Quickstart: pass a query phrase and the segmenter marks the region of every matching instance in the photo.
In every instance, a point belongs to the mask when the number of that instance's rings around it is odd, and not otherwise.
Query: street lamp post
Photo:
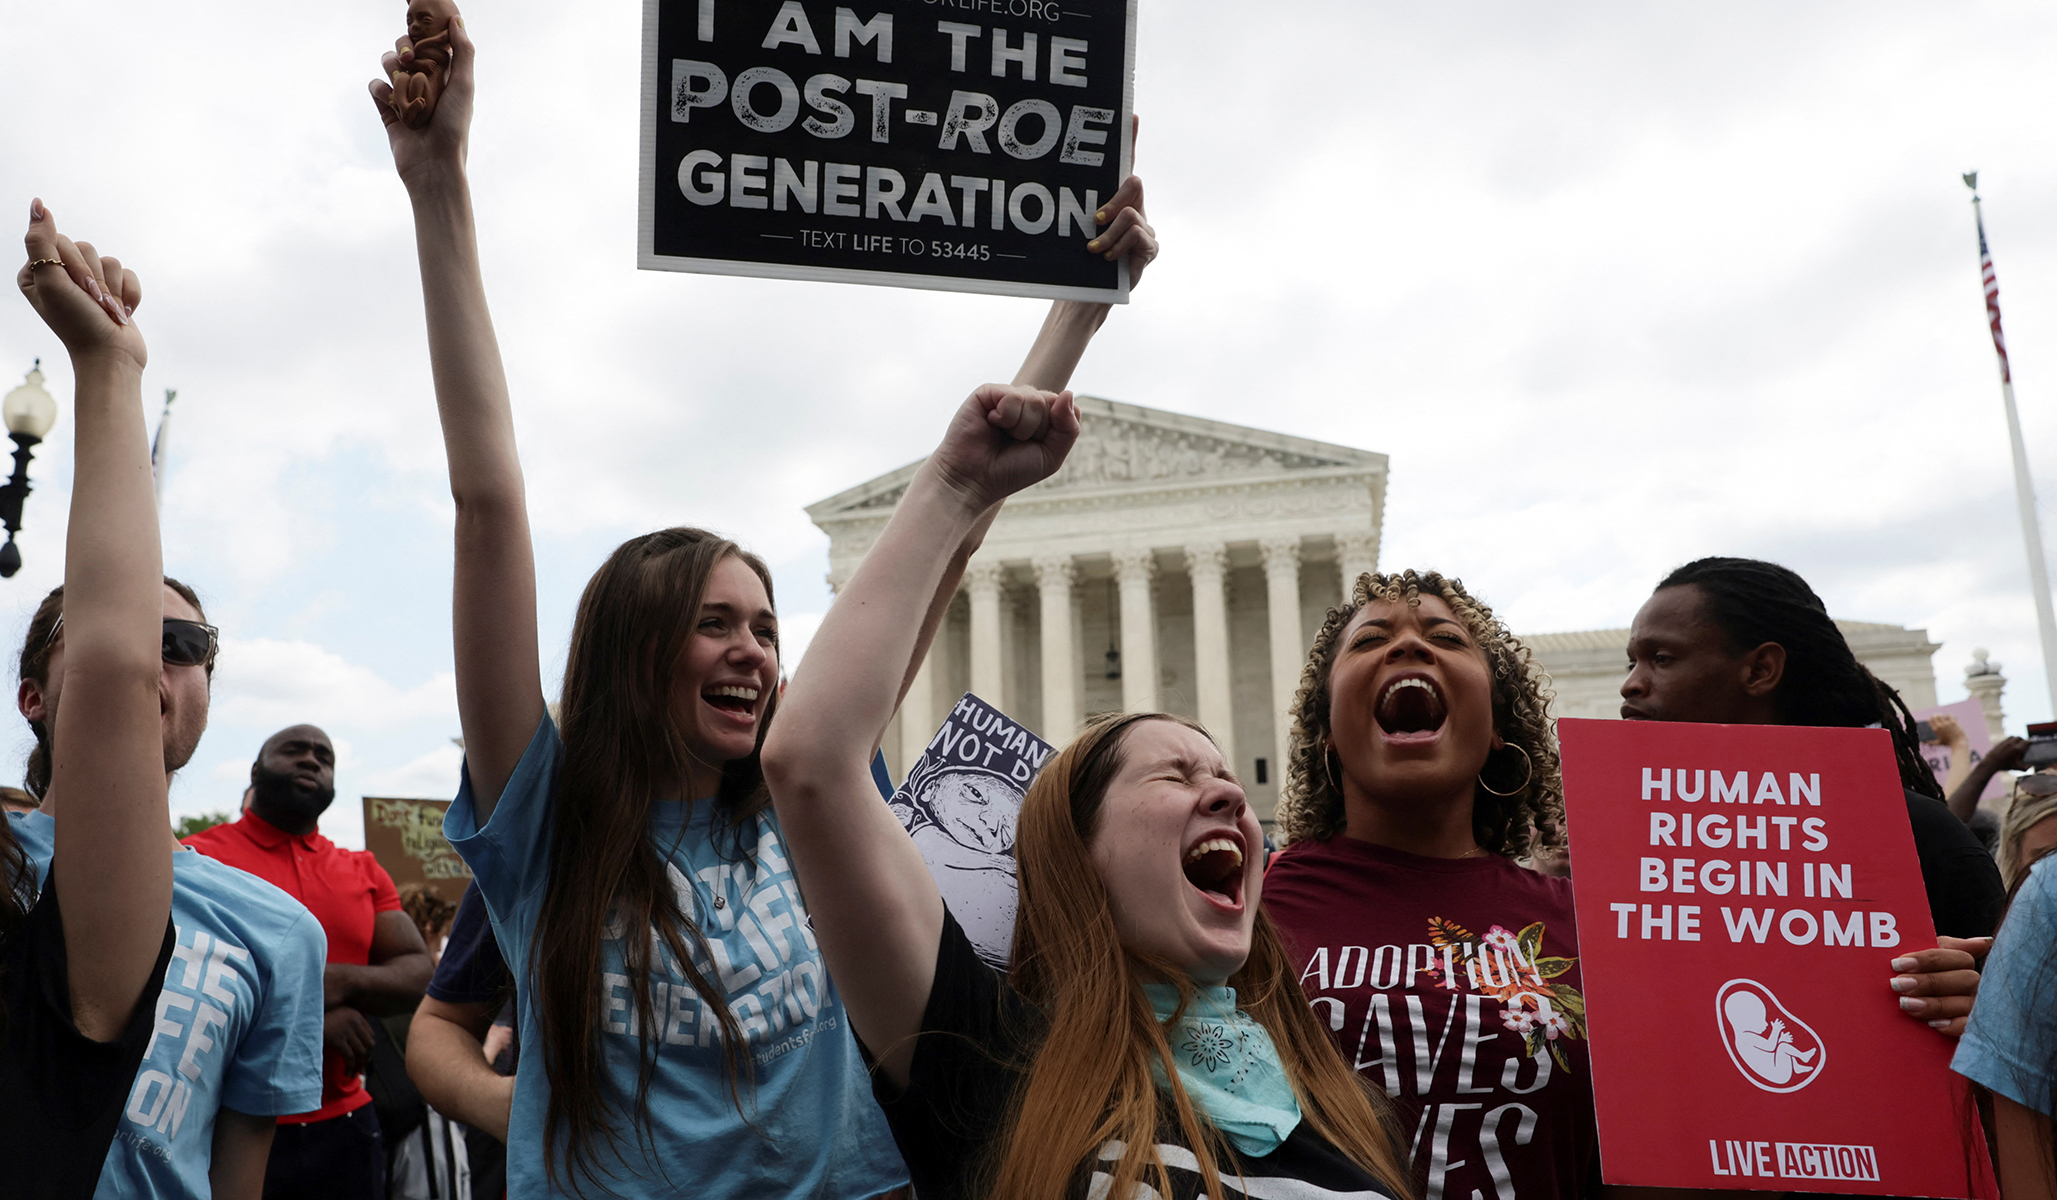
[[[17,448],[13,451],[14,469],[11,477],[0,489],[0,521],[7,533],[7,540],[0,548],[0,577],[12,577],[21,567],[21,557],[15,539],[20,529],[24,502],[31,489],[28,470],[34,447],[48,434],[57,416],[56,402],[42,386],[44,379],[38,358],[22,385],[10,391],[0,403],[0,416]]]

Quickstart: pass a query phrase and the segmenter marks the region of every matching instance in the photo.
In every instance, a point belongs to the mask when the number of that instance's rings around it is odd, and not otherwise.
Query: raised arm
[[[1112,308],[1110,304],[1055,300],[1013,384],[1055,392],[1064,390],[1095,333],[1105,322]],[[1139,177],[1131,175],[1095,214],[1096,222],[1106,227],[1086,244],[1086,252],[1100,255],[1109,261],[1127,258],[1132,290],[1160,251],[1153,228],[1145,217],[1143,184]]]
[[[483,285],[466,170],[468,132],[474,97],[474,49],[458,17],[449,28],[452,63],[431,124],[416,131],[397,121],[387,101],[393,88],[382,78],[369,89],[386,126],[397,168],[413,203],[434,383],[455,504],[454,646],[460,721],[479,822],[484,824],[544,714],[537,634],[534,561],[507,385]]]
[[[1109,304],[1072,301],[1055,301],[1012,383],[1053,393],[1065,390],[1078,363],[1113,307]],[[1132,174],[1095,216],[1096,222],[1107,227],[1085,244],[1086,252],[1128,261],[1132,289],[1160,249],[1144,212],[1143,183]],[[967,565],[999,511],[997,502],[969,529],[939,581],[903,678],[900,699],[911,685],[956,592]]]
[[[63,713],[54,730],[53,788],[65,797],[56,819],[51,871],[63,912],[73,1022],[87,1037],[109,1041],[120,1034],[157,961],[169,920],[172,874],[160,699],[163,592],[159,531],[141,404],[141,377],[148,352],[130,316],[142,298],[137,277],[114,260],[60,234],[50,213],[37,200],[25,242],[29,262],[17,276],[22,291],[70,353],[75,379],[75,469],[66,549]]]
[[[2008,737],[1995,744],[1979,762],[1973,765],[1959,779],[1954,760],[1951,778],[1956,781],[1947,788],[1947,803],[1953,814],[1968,824],[1978,806],[1981,796],[1996,773],[2021,769],[2028,742],[2021,737]]]
[[[826,963],[850,1010],[852,1025],[890,1080],[904,1085],[933,974],[945,909],[918,851],[871,783],[867,761],[895,705],[910,656],[945,571],[978,523],[1007,496],[1054,473],[1078,435],[1078,415],[1070,395],[986,384],[960,406],[941,444],[919,470],[875,546],[836,600],[793,679],[765,745],[762,764]]]

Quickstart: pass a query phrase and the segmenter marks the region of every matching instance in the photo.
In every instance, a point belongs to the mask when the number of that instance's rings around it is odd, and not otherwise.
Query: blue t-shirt
[[[1952,1061],[1953,1070],[2045,1116],[2054,1116],[2052,1064],[2057,1060],[2057,855],[2039,862],[2021,887],[1997,935],[1995,945],[1985,965],[1972,1015]]]
[[[214,1124],[219,1107],[259,1117],[295,1114],[318,1108],[321,1095],[326,938],[320,924],[300,902],[266,881],[193,850],[173,852],[174,875],[171,914],[177,937],[156,1006],[155,1026],[98,1183],[96,1200],[208,1196]],[[11,816],[40,889],[52,855],[54,820],[41,812]]]
[[[666,857],[680,909],[703,930],[712,960],[699,968],[726,988],[725,1000],[746,1038],[755,1082],[740,1087],[750,1123],[738,1113],[725,1076],[719,1027],[679,970],[653,963],[656,1065],[645,1110],[634,1105],[642,1050],[618,937],[603,943],[601,1043],[613,1100],[648,1124],[617,1139],[615,1153],[599,1138],[589,1144],[597,1174],[585,1193],[657,1198],[688,1192],[701,1200],[782,1196],[856,1200],[900,1187],[908,1178],[816,944],[771,811],[716,841],[711,803],[663,802],[654,807],[648,836]],[[562,765],[564,744],[547,716],[512,774],[487,825],[479,829],[468,772],[446,818],[445,833],[470,865],[489,908],[499,948],[520,983],[528,980],[534,935],[548,880],[551,799]],[[542,1137],[549,1085],[539,1057],[518,1072],[508,1148],[509,1195],[529,1197],[573,1195],[548,1179]],[[527,1048],[542,1046],[531,988],[519,991],[519,1040]]]

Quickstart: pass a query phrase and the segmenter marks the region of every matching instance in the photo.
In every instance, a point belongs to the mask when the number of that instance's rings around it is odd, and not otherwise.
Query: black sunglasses
[[[201,666],[212,664],[218,649],[218,631],[216,627],[198,622],[175,618],[163,618],[161,650],[163,662],[179,666]],[[61,613],[52,627],[46,646],[54,645],[63,626],[64,617]]]

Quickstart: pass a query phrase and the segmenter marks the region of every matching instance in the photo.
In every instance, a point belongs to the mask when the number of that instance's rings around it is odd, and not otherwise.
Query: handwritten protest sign
[[[1881,730],[1727,726],[1565,719],[1559,723],[1604,1182],[1648,1186],[1990,1198],[1997,1193],[1967,1086],[1947,1068],[1955,1044],[1901,1013],[1889,985],[1891,958],[1936,944],[1889,737]]]
[[[418,881],[447,901],[458,903],[473,874],[443,834],[443,819],[450,802],[443,800],[367,797],[363,798],[366,847],[399,886]]]
[[[641,268],[863,283],[1049,298],[1127,302],[1128,269],[1083,248],[1096,232],[1095,214],[1129,172],[1135,0],[859,0],[854,8],[821,0],[645,0],[639,249]]]
[[[1017,899],[1014,854],[1016,821],[1028,784],[1054,751],[1049,744],[969,692],[957,703],[889,803],[922,852],[947,905],[982,959],[1004,970],[1010,953]]]
[[[1968,766],[1976,766],[1993,747],[1982,704],[1973,697],[1950,704],[1934,706],[1912,713],[1918,721],[1928,721],[1938,715],[1947,715],[1954,718],[1964,731],[1968,744]],[[1921,753],[1940,785],[1945,783],[1952,767],[1953,749],[1939,741],[1922,743]],[[1981,792],[1981,800],[1993,799],[2006,793],[2009,787],[2008,776],[1997,774]]]

